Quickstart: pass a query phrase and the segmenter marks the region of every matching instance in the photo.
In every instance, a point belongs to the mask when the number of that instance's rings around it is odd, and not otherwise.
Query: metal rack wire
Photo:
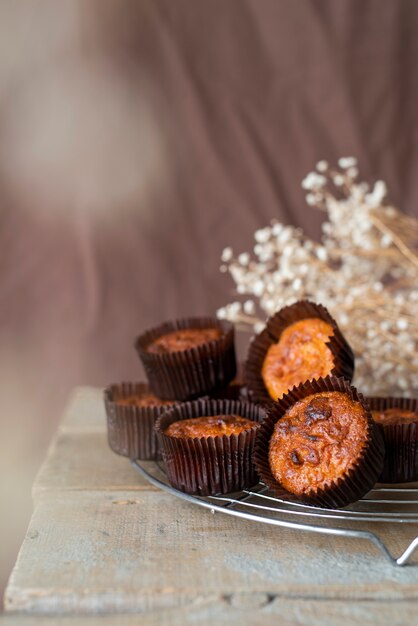
[[[131,460],[133,467],[152,484],[188,502],[207,508],[213,513],[218,512],[262,523],[305,531],[367,540],[373,543],[393,565],[401,566],[407,564],[413,554],[418,547],[418,535],[413,539],[403,553],[397,558],[392,555],[379,535],[375,532],[359,528],[347,528],[347,524],[356,525],[373,523],[386,524],[418,524],[418,484],[412,483],[405,486],[377,486],[367,494],[365,498],[343,509],[325,509],[283,500],[272,495],[264,484],[260,483],[252,489],[224,496],[212,496],[208,497],[192,496],[179,491],[169,485],[162,467],[157,463]]]

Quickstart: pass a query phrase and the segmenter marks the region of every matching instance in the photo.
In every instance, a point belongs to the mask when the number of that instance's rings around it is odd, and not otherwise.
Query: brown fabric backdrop
[[[321,216],[306,206],[299,182],[318,160],[354,154],[366,179],[384,178],[390,187],[392,201],[407,213],[418,215],[418,71],[418,3],[414,0],[156,0],[129,2],[67,0],[62,3],[44,1],[17,7],[17,3],[4,2],[0,11],[0,35],[5,53],[0,62],[0,254],[0,371],[5,402],[2,420],[7,450],[2,461],[13,468],[13,460],[24,456],[37,463],[66,395],[75,384],[100,384],[141,376],[131,342],[139,330],[166,318],[211,312],[231,299],[232,283],[218,273],[220,251],[228,244],[239,250],[251,249],[253,232],[274,217],[302,226],[310,235],[318,236]],[[29,480],[22,482],[25,495]]]

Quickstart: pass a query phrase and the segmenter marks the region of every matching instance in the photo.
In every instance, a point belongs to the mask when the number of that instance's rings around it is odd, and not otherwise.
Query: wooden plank
[[[240,595],[274,598],[365,599],[397,600],[418,598],[418,567],[397,568],[392,566],[369,543],[300,532],[261,525],[220,514],[215,515],[162,492],[97,492],[68,492],[46,494],[40,498],[5,596],[5,609],[41,613],[139,612],[193,606],[198,602],[222,603],[226,598]]]
[[[129,626],[138,620],[129,613],[141,613],[141,624],[175,624],[264,623],[270,617],[284,624],[384,623],[391,624],[413,624],[418,606],[418,567],[395,568],[388,563],[375,548],[367,543],[276,528],[206,511],[151,488],[134,471],[127,460],[112,453],[107,446],[102,390],[83,388],[75,392],[34,487],[36,509],[6,592],[5,606],[13,625],[25,624],[25,613],[29,614],[30,624],[78,624],[114,623]],[[384,537],[394,553],[399,554],[416,532],[415,526],[392,525],[385,530]]]
[[[418,603],[412,602],[387,602],[363,601],[349,602],[275,598],[260,606],[249,605],[241,595],[242,606],[236,608],[233,602],[239,598],[226,599],[221,603],[199,603],[187,609],[164,609],[154,613],[114,615],[41,616],[17,614],[0,617],[0,626],[88,626],[135,626],[139,623],[144,626],[183,626],[199,624],[199,626],[219,626],[225,624],[232,626],[242,626],[247,623],[256,626],[265,626],[273,621],[281,626],[334,626],[339,623],[348,626],[374,626],[378,624],[384,626],[401,626],[417,624]]]
[[[46,491],[57,490],[113,490],[117,489],[132,490],[153,489],[147,481],[141,477],[132,467],[129,460],[112,452],[108,446],[106,433],[96,432],[81,432],[62,430],[51,445],[46,458],[34,482],[32,492],[35,502],[40,495]]]
[[[45,459],[34,481],[32,492],[35,503],[39,495],[50,490],[111,490],[118,489],[130,490],[153,489],[147,481],[140,477],[130,464],[129,459],[116,454],[108,447],[107,438],[106,419],[103,400],[103,391],[97,388],[83,387],[75,390],[71,396],[56,435],[51,444]]]

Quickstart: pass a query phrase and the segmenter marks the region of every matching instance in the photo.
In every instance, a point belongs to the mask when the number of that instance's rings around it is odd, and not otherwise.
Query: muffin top
[[[151,391],[145,391],[141,393],[134,394],[124,397],[118,397],[115,401],[118,405],[125,406],[133,406],[142,408],[151,407],[149,408],[156,407],[167,405],[173,405],[176,401],[167,400],[163,400],[154,395]]]
[[[205,416],[176,421],[167,427],[164,433],[172,437],[187,438],[194,438],[211,437],[236,434],[237,435],[244,431],[254,427],[257,423],[249,419],[236,415],[217,415],[213,416]]]
[[[178,330],[162,335],[150,343],[147,347],[147,352],[157,354],[182,351],[199,346],[208,342],[219,339],[223,333],[219,328],[211,327],[213,328],[194,328]]]
[[[271,345],[266,354],[262,368],[262,378],[269,394],[274,399],[281,399],[286,392],[293,387],[314,378],[325,377],[330,373],[334,366],[333,356],[330,350],[326,345],[327,340],[333,335],[333,329],[331,325],[318,318],[308,318],[296,322],[288,326],[282,333],[278,342]]]
[[[299,495],[325,487],[330,483],[341,477],[355,465],[368,439],[368,422],[367,413],[360,403],[352,400],[346,393],[333,391],[309,395],[292,406],[275,425],[269,446],[269,462],[271,471],[275,479],[289,492]]]
[[[384,426],[394,425],[399,424],[406,424],[414,422],[418,422],[418,413],[410,410],[398,408],[391,408],[377,411],[372,411],[372,416],[374,421]]]

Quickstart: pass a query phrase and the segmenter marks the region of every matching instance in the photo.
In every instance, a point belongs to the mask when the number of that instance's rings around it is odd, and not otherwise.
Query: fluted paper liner
[[[325,378],[306,382],[292,389],[281,399],[269,406],[266,419],[262,423],[258,432],[253,458],[258,473],[262,481],[280,498],[294,501],[298,501],[315,506],[330,508],[340,508],[363,497],[375,484],[383,468],[384,449],[383,440],[380,432],[372,418],[366,401],[362,395],[344,379],[330,376]],[[348,470],[345,476],[329,483],[323,488],[314,490],[302,495],[296,495],[289,492],[277,481],[272,474],[269,462],[269,444],[276,424],[283,416],[287,410],[297,402],[309,395],[328,391],[339,391],[348,395],[350,399],[361,404],[367,413],[368,435],[367,440],[354,466]]]
[[[232,400],[199,399],[194,401],[181,404],[166,411],[157,421],[155,428],[161,444],[168,479],[172,486],[183,492],[203,496],[230,493],[252,486],[259,481],[252,460],[256,434],[260,422],[265,416],[265,410],[258,405]],[[216,415],[238,415],[254,421],[254,427],[237,434],[210,437],[184,438],[169,436],[165,432],[169,425],[177,421],[192,418]]]
[[[388,483],[398,483],[416,481],[418,480],[418,420],[408,423],[383,425],[385,424],[377,423],[382,433],[385,445],[385,457],[383,471],[378,481]],[[410,398],[382,397],[369,397],[368,400],[371,411],[382,411],[386,409],[397,408],[404,409],[418,413],[418,399]]]
[[[159,398],[182,400],[192,399],[206,394],[223,387],[233,380],[236,374],[236,362],[234,340],[234,326],[229,322],[210,317],[183,319],[165,323],[140,335],[136,340],[135,347],[144,366],[150,387]],[[222,332],[221,337],[189,349],[164,353],[152,353],[147,351],[147,347],[158,338],[173,331],[187,329],[205,329],[208,328],[219,328]]]
[[[269,394],[262,377],[262,368],[267,352],[271,345],[278,342],[283,331],[292,324],[303,319],[318,318],[331,325],[334,333],[326,343],[333,355],[334,367],[329,374],[338,377],[342,377],[351,382],[354,372],[354,356],[351,348],[342,334],[336,322],[324,306],[308,301],[300,301],[285,307],[269,318],[263,331],[254,337],[250,344],[247,359],[245,365],[245,380],[249,393],[249,397],[260,403],[270,404],[273,400]]]
[[[118,399],[140,394],[149,391],[149,387],[144,383],[135,383],[126,382],[118,384],[114,384],[106,388],[104,392],[104,397],[107,420],[108,443],[111,449],[118,454],[132,459],[151,460],[158,458],[158,443],[154,427],[157,419],[170,406],[166,405],[151,407],[130,406],[118,404]]]

